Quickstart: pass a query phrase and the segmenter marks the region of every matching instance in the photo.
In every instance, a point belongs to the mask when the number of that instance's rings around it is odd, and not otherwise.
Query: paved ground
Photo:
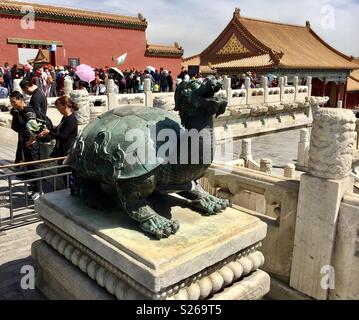
[[[21,279],[26,275],[21,273],[21,269],[25,266],[30,266],[34,268],[36,275],[37,269],[35,262],[31,257],[31,245],[35,240],[39,239],[35,231],[38,223],[6,231],[6,232],[0,235],[0,300],[20,300],[24,299],[29,300],[33,300],[46,299],[38,290],[25,290],[21,288]]]

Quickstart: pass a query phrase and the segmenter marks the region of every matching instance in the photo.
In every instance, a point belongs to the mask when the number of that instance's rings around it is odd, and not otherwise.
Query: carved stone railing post
[[[153,105],[153,94],[151,88],[151,80],[149,79],[144,79],[144,84],[145,102],[145,106],[148,107],[152,107]]]
[[[342,109],[343,107],[343,101],[340,101],[340,99],[337,103],[337,107],[338,109]]]
[[[354,133],[356,119],[352,111],[341,109],[321,108],[314,114],[314,118],[309,153],[308,173],[301,176],[299,193],[294,246],[290,284],[291,287],[315,299],[328,299],[328,290],[327,281],[323,281],[323,270],[328,270],[333,263],[332,258],[340,205],[344,194],[353,190],[353,179],[350,175],[352,162],[352,151],[354,144]]]
[[[116,96],[116,92],[115,87],[116,85],[113,79],[108,79],[107,84],[107,90],[108,106],[108,110],[110,110],[116,108],[118,105]]]
[[[251,143],[251,139],[244,139],[243,141],[242,139],[241,150],[240,158],[244,160],[245,162],[245,166],[246,166],[248,161],[253,159],[252,156]]]
[[[246,95],[246,103],[247,105],[250,104],[251,98],[251,79],[248,77],[246,77],[245,80],[245,88],[247,92]]]
[[[295,165],[293,164],[288,164],[284,166],[284,177],[290,179],[294,179],[296,178],[295,169]]]
[[[224,90],[226,90],[226,93],[228,106],[232,106],[232,93],[231,82],[231,78],[230,78],[226,76],[224,78]]]
[[[293,84],[295,88],[295,96],[294,101],[297,101],[299,86],[299,78],[300,77],[296,76],[294,78]]]
[[[312,93],[312,77],[308,76],[306,79],[306,84],[308,88],[308,97],[311,97]]]
[[[278,85],[280,88],[280,93],[281,97],[280,99],[282,102],[284,98],[285,88],[285,82],[284,77],[279,77],[278,84]]]
[[[65,77],[64,82],[64,94],[65,96],[69,96],[70,98],[70,95],[73,90],[73,83],[71,79]]]
[[[308,129],[301,129],[300,132],[300,140],[298,144],[297,163],[298,166],[303,167],[308,167],[309,151],[309,137],[310,137]]]
[[[260,164],[260,171],[268,174],[272,174],[272,170],[273,164],[271,159],[261,159]]]
[[[19,79],[14,79],[13,84],[13,91],[18,91],[22,93],[22,90],[20,86],[20,82],[23,80]]]
[[[89,123],[90,121],[90,104],[89,95],[87,91],[85,90],[73,90],[70,95],[70,99],[77,105],[78,109],[78,111],[76,111],[77,120],[79,125],[85,125]]]
[[[268,97],[269,93],[268,84],[268,78],[264,76],[262,76],[261,79],[261,86],[264,90],[264,103],[268,103]]]

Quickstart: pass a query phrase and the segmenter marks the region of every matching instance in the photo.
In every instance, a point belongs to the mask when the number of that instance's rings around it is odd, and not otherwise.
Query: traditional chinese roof
[[[223,62],[211,65],[211,67],[218,70],[225,69],[242,69],[246,70],[261,69],[267,69],[272,67],[275,66],[275,62],[271,58],[270,54],[266,54],[262,55],[251,57],[234,60],[232,60],[227,62]]]
[[[200,67],[199,71],[203,74],[215,74],[216,72],[216,70],[214,68],[207,65],[201,65],[201,62],[200,55],[196,55],[194,56],[188,57],[184,59],[182,59],[182,64],[181,64],[183,67],[188,68],[188,66],[200,66]]]
[[[323,40],[312,30],[309,22],[304,26],[300,26],[269,21],[248,18],[240,16],[240,10],[236,9],[230,22],[223,31],[211,45],[200,54],[201,62],[206,65],[210,63],[213,68],[220,69],[242,68],[247,69],[257,68],[264,69],[269,68],[292,69],[320,69],[353,70],[357,67],[352,58],[338,51],[332,47]]]
[[[348,92],[359,91],[359,70],[354,70],[350,75],[348,79],[347,90]],[[358,66],[359,68],[359,65]]]
[[[181,47],[176,43],[172,46],[147,44],[146,48],[146,52],[145,54],[146,56],[167,57],[174,57],[179,58],[177,57],[182,57],[184,51],[182,47]]]
[[[53,6],[43,5],[32,3],[13,1],[0,1],[0,15],[21,16],[22,18],[25,14],[20,12],[24,6],[32,7],[37,19],[58,20],[67,22],[88,24],[101,25],[123,28],[145,30],[147,27],[147,21],[141,14],[137,17],[132,17],[106,13],[89,11],[85,10]]]

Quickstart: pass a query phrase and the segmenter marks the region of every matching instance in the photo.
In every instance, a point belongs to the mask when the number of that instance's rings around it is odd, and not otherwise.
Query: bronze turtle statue
[[[173,113],[162,109],[133,105],[113,109],[101,115],[94,121],[87,125],[77,138],[69,153],[66,163],[72,167],[75,179],[71,187],[71,193],[84,199],[89,205],[100,208],[115,199],[119,200],[119,204],[130,217],[139,222],[141,229],[159,238],[168,237],[179,229],[179,223],[161,216],[151,206],[147,199],[152,193],[176,193],[188,200],[189,205],[207,215],[216,214],[229,206],[229,201],[217,198],[207,193],[196,181],[202,177],[213,160],[214,143],[213,118],[225,112],[227,101],[214,95],[222,88],[221,82],[211,78],[203,80],[184,81],[177,86],[175,94],[175,111],[178,111],[180,118]]]

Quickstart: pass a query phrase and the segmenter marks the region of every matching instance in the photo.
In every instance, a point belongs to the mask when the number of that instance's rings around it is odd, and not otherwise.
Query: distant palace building
[[[348,79],[347,92],[348,90],[347,97],[347,105],[346,103],[347,108],[354,108],[359,109],[359,70],[354,70],[350,75]],[[358,59],[354,59],[357,64],[357,65],[359,69],[359,57]]]
[[[309,22],[304,26],[299,26],[260,20],[245,18],[240,15],[240,9],[236,8],[232,19],[224,30],[212,44],[200,54],[184,59],[182,65],[188,67],[189,71],[199,69],[203,74],[216,72],[221,75],[239,75],[249,71],[256,72],[258,76],[269,74],[277,76],[288,76],[288,82],[292,81],[293,77],[297,76],[304,82],[307,76],[313,76],[313,95],[330,97],[329,106],[336,107],[338,99],[346,103],[347,89],[347,80],[350,73],[359,66],[353,62],[353,58],[345,55],[331,47],[312,30]]]
[[[50,62],[54,65],[70,65],[83,63],[96,67],[112,66],[116,65],[116,58],[127,52],[127,57],[121,69],[135,68],[141,70],[150,65],[156,68],[162,67],[176,74],[180,71],[183,50],[176,42],[174,46],[154,45],[147,44],[146,37],[147,20],[140,14],[136,17],[132,17],[74,9],[13,1],[0,1],[0,66],[7,62],[11,64],[27,62],[29,57],[35,58],[34,53],[41,49],[50,51]],[[32,16],[35,20],[33,25]]]

